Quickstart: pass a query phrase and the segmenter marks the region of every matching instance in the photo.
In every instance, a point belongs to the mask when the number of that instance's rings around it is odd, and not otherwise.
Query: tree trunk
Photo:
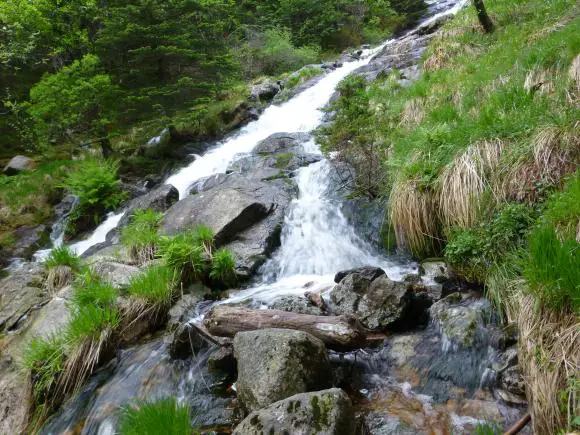
[[[483,0],[473,0],[473,3],[477,11],[477,15],[480,23],[484,29],[485,33],[491,33],[494,29],[494,25],[491,19],[487,13]]]
[[[362,347],[366,342],[367,331],[356,318],[348,316],[320,316],[300,314],[277,310],[269,310],[251,309],[219,305],[210,310],[205,316],[204,325],[210,334],[218,336],[234,337],[237,332],[269,328],[293,329],[307,332],[323,341],[328,348],[340,351],[347,351]]]

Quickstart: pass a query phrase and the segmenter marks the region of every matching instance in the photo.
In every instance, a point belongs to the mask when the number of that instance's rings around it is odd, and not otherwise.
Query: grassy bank
[[[520,326],[522,364],[530,382],[528,392],[537,433],[553,433],[578,426],[578,396],[580,285],[579,229],[580,137],[579,129],[580,77],[580,23],[578,6],[574,1],[486,0],[486,6],[497,28],[491,35],[481,31],[474,8],[468,6],[438,32],[423,57],[421,78],[404,88],[399,84],[397,71],[368,85],[361,77],[352,77],[341,83],[341,97],[334,104],[338,120],[321,134],[326,151],[336,151],[357,169],[359,195],[389,196],[388,221],[398,243],[419,257],[443,254],[459,274],[471,282],[486,283],[490,294],[505,313],[505,321],[517,321]],[[568,340],[563,348],[558,334]]]

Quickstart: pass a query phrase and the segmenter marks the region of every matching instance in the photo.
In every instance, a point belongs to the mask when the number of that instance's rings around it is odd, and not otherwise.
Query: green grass
[[[145,301],[152,305],[156,304],[168,306],[173,298],[176,282],[176,274],[173,268],[165,266],[154,266],[147,269],[143,272],[132,279],[127,290],[128,295]]]
[[[553,226],[549,224],[542,224],[531,232],[528,242],[528,248],[522,255],[522,275],[526,280],[530,289],[538,301],[556,310],[565,310],[570,307],[580,314],[580,244],[571,236],[567,236],[560,240]]]
[[[24,345],[22,356],[22,363],[23,367],[32,372],[34,381],[33,388],[34,398],[37,403],[43,402],[45,398],[54,387],[61,372],[62,372],[65,359],[64,348],[64,341],[61,335],[54,335],[47,338],[34,338]]]
[[[166,266],[173,270],[180,271],[183,280],[198,279],[204,276],[207,266],[206,256],[207,254],[202,243],[198,238],[199,233],[192,231],[169,238],[163,239],[160,245],[159,254]]]
[[[285,82],[284,89],[291,89],[323,73],[325,71],[319,67],[305,67],[294,73],[290,74]]]
[[[236,264],[234,256],[227,248],[221,248],[216,251],[212,259],[211,270],[209,275],[212,280],[221,282],[224,286],[233,285],[236,279],[235,270],[235,266]]]
[[[104,282],[89,269],[79,276],[75,282],[72,300],[75,306],[79,307],[90,306],[107,307],[114,306],[118,295],[117,290],[108,283]]]
[[[189,409],[186,405],[181,405],[173,398],[167,398],[158,400],[154,402],[138,402],[136,405],[125,408],[119,424],[120,435],[156,435],[160,434],[173,435],[191,435],[197,433],[191,426],[190,420],[191,420]]]
[[[91,339],[98,341],[102,332],[108,329],[113,330],[119,325],[120,319],[119,311],[114,307],[103,307],[88,305],[74,308],[71,318],[66,328],[65,333],[66,341],[69,346],[75,346],[81,344],[87,339]]]
[[[128,225],[121,230],[120,240],[123,245],[128,248],[132,259],[140,264],[153,259],[155,256],[156,250],[160,240],[158,233],[158,227],[163,214],[149,209],[145,210],[137,210]]]
[[[65,266],[69,267],[74,273],[78,273],[82,267],[82,262],[80,257],[74,252],[66,246],[62,246],[53,249],[50,253],[46,259],[43,264],[46,270],[49,270],[56,267],[61,266]]]

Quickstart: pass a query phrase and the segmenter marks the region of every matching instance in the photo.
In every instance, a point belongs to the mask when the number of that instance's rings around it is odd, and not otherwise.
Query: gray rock
[[[322,310],[318,307],[314,305],[307,299],[303,297],[297,296],[283,296],[273,301],[269,308],[273,309],[302,314],[317,315],[323,315]]]
[[[21,226],[14,231],[13,235],[16,240],[11,250],[11,256],[30,260],[36,251],[48,245],[50,241],[50,232],[48,227],[42,224],[37,226],[29,225]]]
[[[431,318],[442,335],[443,339],[443,350],[446,351],[452,348],[465,347],[470,347],[474,345],[474,341],[478,332],[484,329],[492,314],[491,305],[488,300],[484,298],[478,299],[471,299],[463,301],[462,295],[458,293],[454,293],[442,299],[431,306],[430,311]]]
[[[253,412],[235,428],[234,434],[242,435],[282,434],[321,435],[351,435],[355,433],[355,417],[351,401],[343,390],[336,388],[310,393],[297,394],[273,404],[264,409]]]
[[[322,341],[305,332],[285,329],[263,329],[259,330],[239,333],[234,337],[234,351],[238,366],[238,376],[237,385],[238,397],[249,411],[264,407],[297,393],[313,391],[330,387],[332,382],[332,373],[326,349]]]
[[[334,312],[338,314],[349,314],[357,316],[364,326],[373,330],[383,329],[397,321],[401,320],[406,309],[410,306],[412,299],[412,293],[407,283],[391,281],[386,275],[381,275],[377,278],[370,280],[373,275],[365,275],[357,272],[353,272],[343,278],[337,286],[331,291],[330,296]]]
[[[384,270],[380,268],[369,266],[363,267],[341,271],[336,274],[334,278],[334,282],[338,284],[347,276],[354,273],[358,274],[362,279],[368,281],[370,285],[370,283],[377,278],[382,276],[386,274]]]
[[[198,329],[187,323],[183,323],[177,327],[169,343],[169,354],[172,359],[184,359],[198,352],[202,349],[208,346],[208,344],[198,331]]]
[[[18,174],[25,170],[32,168],[33,164],[33,160],[27,157],[21,155],[17,155],[12,158],[4,168],[3,173],[10,176]]]
[[[270,80],[266,80],[259,84],[252,86],[251,92],[250,99],[255,100],[266,102],[274,98],[281,90],[279,84]]]
[[[39,308],[49,300],[49,295],[42,289],[43,277],[43,270],[41,265],[37,263],[24,263],[21,267],[0,281],[0,331],[10,331],[21,328],[23,322],[30,313],[30,312]]]
[[[229,374],[235,374],[237,369],[237,363],[234,354],[232,346],[222,346],[213,352],[208,358],[208,369],[211,371],[221,371],[225,372]]]
[[[450,280],[452,278],[450,269],[444,261],[440,260],[431,260],[422,262],[420,268],[420,274],[421,278],[426,284],[435,283],[442,284]]]
[[[169,311],[169,317],[168,328],[172,329],[176,327],[180,324],[186,322],[197,315],[197,305],[203,300],[205,294],[209,294],[212,290],[206,289],[201,291],[187,294],[184,294]]]
[[[296,193],[294,181],[287,179],[269,179],[271,175],[279,172],[272,169],[258,169],[244,174],[233,173],[218,181],[211,187],[176,203],[167,212],[161,224],[161,233],[174,234],[184,231],[198,224],[206,224],[212,227],[217,246],[225,246],[233,251],[237,260],[237,272],[240,277],[250,277],[280,244],[281,227],[287,207]]]
[[[119,289],[128,287],[132,278],[139,274],[141,271],[138,267],[116,262],[103,260],[99,260],[92,264],[91,266],[94,272],[100,276],[104,281],[109,283],[115,288]]]
[[[518,364],[514,366],[509,367],[501,373],[500,383],[500,387],[504,389],[513,394],[521,396],[525,396],[525,383],[523,374]]]
[[[150,209],[157,212],[164,212],[170,208],[175,203],[179,200],[179,193],[177,189],[171,185],[165,184],[153,189],[144,195],[136,198],[130,202],[124,215],[121,219],[118,225],[118,229],[128,224],[135,211],[140,210]]]

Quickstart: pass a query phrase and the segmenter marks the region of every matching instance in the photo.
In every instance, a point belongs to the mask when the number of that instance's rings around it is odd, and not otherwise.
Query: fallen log
[[[222,305],[218,305],[212,308],[205,316],[204,325],[208,332],[213,335],[227,337],[234,337],[237,332],[269,328],[277,328],[299,330],[309,333],[323,341],[328,348],[339,351],[346,351],[355,349],[365,346],[367,331],[356,318],[349,316],[320,316],[301,314],[277,310],[268,310],[252,309]]]

